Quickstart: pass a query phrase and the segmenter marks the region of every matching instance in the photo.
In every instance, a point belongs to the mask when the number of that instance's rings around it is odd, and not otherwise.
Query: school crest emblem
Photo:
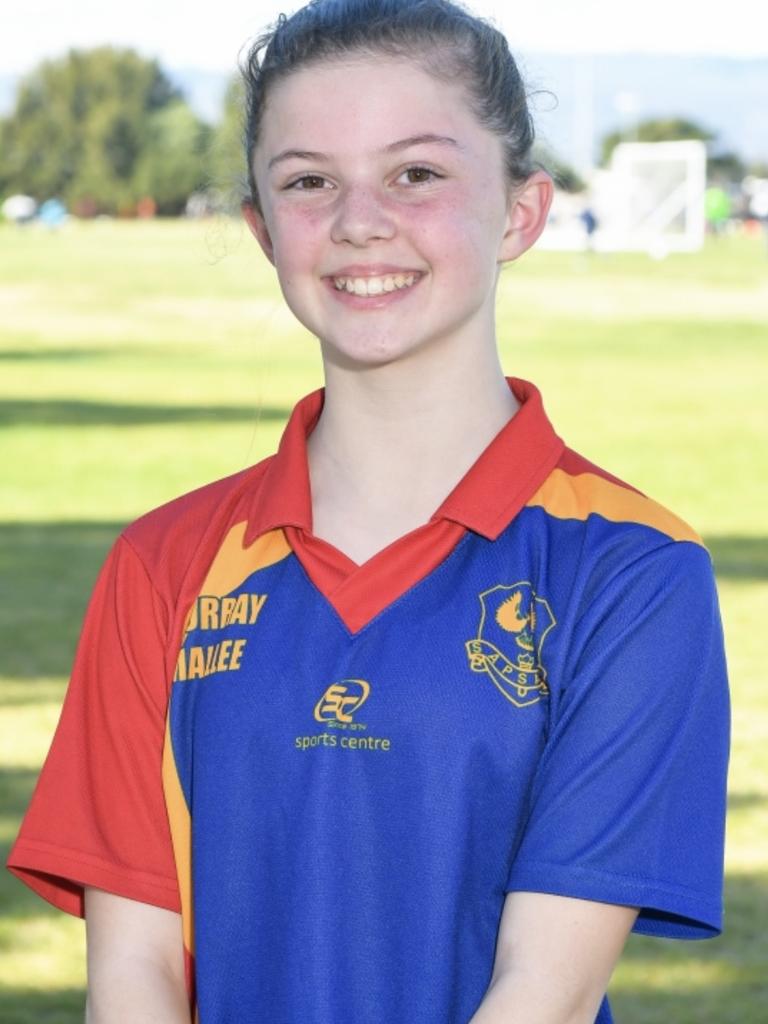
[[[546,599],[538,596],[529,582],[522,581],[509,585],[498,585],[479,594],[481,613],[477,636],[465,643],[470,669],[475,672],[485,672],[506,699],[518,707],[525,707],[538,702],[549,695],[546,670],[542,662],[542,648],[547,635],[556,624],[556,620]]]

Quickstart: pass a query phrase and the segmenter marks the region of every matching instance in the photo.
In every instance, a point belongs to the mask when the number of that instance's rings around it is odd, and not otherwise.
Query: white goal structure
[[[589,196],[567,196],[560,193],[552,208],[550,221],[537,244],[550,249],[584,249],[590,247],[599,251],[645,251],[658,258],[675,251],[696,251],[703,246],[705,235],[704,197],[706,186],[706,146],[698,140],[652,143],[628,142],[618,144],[613,152],[610,169],[596,171],[590,183]],[[580,216],[587,207],[596,215],[597,226],[590,239]]]

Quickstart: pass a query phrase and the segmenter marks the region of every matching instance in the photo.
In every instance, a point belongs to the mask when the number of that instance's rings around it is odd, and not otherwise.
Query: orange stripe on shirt
[[[180,896],[184,947],[191,958],[194,954],[194,926],[192,912],[191,885],[191,817],[179,778],[173,750],[170,729],[170,718],[167,716],[162,762],[162,783],[169,821]]]
[[[194,929],[191,870],[191,817],[180,782],[172,747],[169,718],[167,718],[162,763],[162,782],[169,821],[181,903],[184,966],[187,995],[195,1024],[199,1022],[196,993]]]
[[[686,540],[704,545],[701,537],[687,524],[660,504],[632,489],[593,473],[569,474],[560,469],[555,469],[527,503],[528,507],[537,506],[556,518],[585,520],[592,513],[614,522],[631,522],[651,527],[664,533],[674,540]]]
[[[261,535],[248,547],[243,546],[247,523],[243,521],[234,525],[226,535],[213,561],[200,591],[201,595],[222,596],[231,592],[256,570],[270,566],[292,553],[282,529],[275,529]]]

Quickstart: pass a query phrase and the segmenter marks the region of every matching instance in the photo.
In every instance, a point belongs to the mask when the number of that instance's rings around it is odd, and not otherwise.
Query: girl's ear
[[[265,222],[260,212],[256,209],[251,200],[245,199],[241,204],[241,210],[244,218],[249,228],[258,241],[268,260],[274,265],[275,262],[272,242]]]
[[[499,262],[506,262],[516,259],[531,247],[540,236],[546,225],[549,211],[553,197],[554,187],[552,179],[547,172],[541,170],[533,173],[526,181],[511,192],[507,215],[507,225],[499,251]]]

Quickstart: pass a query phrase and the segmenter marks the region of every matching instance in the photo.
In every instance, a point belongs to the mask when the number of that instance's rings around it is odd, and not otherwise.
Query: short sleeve
[[[167,703],[165,671],[165,609],[134,549],[124,537],[119,537],[102,568],[89,603],[58,726],[6,866],[44,899],[70,914],[84,916],[83,886],[89,885],[136,900],[178,911],[180,906],[161,772]]]
[[[673,938],[707,938],[722,930],[722,891],[727,770],[730,730],[730,707],[720,613],[709,553],[698,543],[685,541],[668,543],[627,565],[593,596],[575,629],[561,684],[561,698],[532,787],[529,815],[504,889],[538,891],[642,908],[633,931]]]

